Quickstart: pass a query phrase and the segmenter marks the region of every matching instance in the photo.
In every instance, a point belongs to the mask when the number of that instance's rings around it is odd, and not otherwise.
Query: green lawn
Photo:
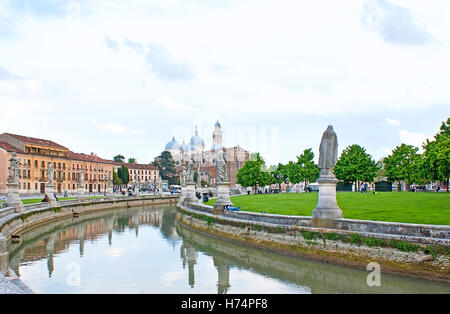
[[[341,192],[337,194],[337,199],[339,206],[343,211],[344,218],[353,219],[398,222],[443,225],[450,225],[450,193],[441,192],[435,193],[391,192],[378,193],[377,195],[352,192]],[[259,212],[266,210],[267,213],[288,215],[311,216],[313,210],[317,204],[318,198],[318,193],[291,193],[287,194],[270,194],[237,196],[230,198],[236,207],[242,206],[242,211]],[[207,204],[212,206],[216,200],[211,200]]]
[[[43,198],[38,198],[40,199],[23,199],[22,202],[24,205],[29,204],[33,204],[41,202]],[[61,201],[66,200],[73,200],[77,198],[75,197],[69,197],[67,198],[61,197],[57,199]],[[104,196],[88,196],[87,199],[92,198],[104,198]]]

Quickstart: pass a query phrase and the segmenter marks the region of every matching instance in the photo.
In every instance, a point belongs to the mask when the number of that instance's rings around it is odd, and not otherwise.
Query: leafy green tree
[[[115,171],[113,171],[113,183],[114,185],[118,185],[119,186],[123,184],[122,180],[119,177],[117,172]]]
[[[123,155],[120,154],[115,156],[114,155],[113,160],[116,162],[124,162],[125,158]]]
[[[270,173],[266,167],[263,158],[257,153],[251,156],[251,157],[237,173],[237,183],[245,187],[249,187],[251,186],[255,188],[255,193],[257,190],[258,185],[261,187],[271,183],[272,177]]]
[[[158,168],[159,172],[160,175],[163,180],[168,180],[169,185],[175,184],[177,183],[178,177],[176,173],[175,163],[170,152],[166,151],[163,151],[160,156],[156,157],[153,163],[152,164]]]
[[[337,161],[333,171],[337,179],[346,183],[355,183],[355,191],[358,191],[360,182],[372,182],[376,176],[379,169],[379,167],[376,162],[372,159],[371,155],[366,152],[365,148],[355,144],[347,147],[342,153],[340,157]]]
[[[420,180],[421,176],[419,170],[422,163],[421,160],[421,155],[417,153],[418,148],[411,145],[402,144],[398,146],[393,150],[392,155],[390,155],[384,159],[384,166],[386,171],[386,175],[389,181],[393,182],[396,181],[398,182],[398,191],[400,191],[400,181],[405,181],[406,190],[409,191],[410,189],[410,184]]]
[[[439,133],[436,134],[433,141],[426,140],[428,141],[423,145],[424,150],[423,157],[423,161],[421,169],[421,174],[429,181],[446,181],[447,191],[449,191],[448,184],[449,186],[450,168],[449,144],[450,132],[450,118],[448,118],[446,122],[442,122]]]
[[[314,158],[314,154],[311,148],[309,148],[304,150],[304,151],[301,155],[297,157],[297,163],[299,166],[301,170],[301,176],[304,181],[306,187],[307,182],[314,182],[318,179],[320,174],[320,170],[317,164],[315,164],[313,160]]]
[[[300,182],[304,180],[304,174],[303,174],[300,166],[297,162],[289,161],[287,165],[286,163],[286,170],[289,182],[295,184]]]
[[[287,182],[288,178],[287,167],[284,165],[280,163],[271,172],[272,178],[272,183],[278,184],[279,190],[280,192],[281,190],[281,183],[283,183]]]
[[[129,169],[124,165],[122,165],[118,170],[118,176],[122,183],[123,184],[127,185],[129,182]]]
[[[137,162],[136,158],[129,158],[128,161],[129,164],[136,164]]]

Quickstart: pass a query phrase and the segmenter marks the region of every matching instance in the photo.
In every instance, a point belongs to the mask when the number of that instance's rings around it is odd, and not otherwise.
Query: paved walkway
[[[16,279],[9,280],[7,279],[0,273],[0,294],[26,294],[33,293],[30,289],[23,284],[20,280]]]

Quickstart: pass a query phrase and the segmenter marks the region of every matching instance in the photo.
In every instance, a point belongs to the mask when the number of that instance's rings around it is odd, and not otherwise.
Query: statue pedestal
[[[110,200],[114,199],[114,197],[113,188],[109,187],[107,187],[106,192],[106,199]]]
[[[49,201],[49,205],[51,206],[55,206],[57,205],[57,201],[54,195],[55,189],[55,185],[51,183],[46,183],[45,188],[46,194],[48,195]]]
[[[218,183],[218,194],[216,203],[214,205],[213,213],[216,214],[223,214],[224,212],[224,206],[228,205],[232,205],[234,204],[230,201],[229,182],[220,182],[222,183]]]
[[[14,207],[16,213],[20,213],[24,210],[22,201],[21,200],[19,194],[19,183],[7,183],[7,194],[6,205],[9,207]]]
[[[194,204],[198,203],[198,199],[196,198],[195,191],[195,182],[191,181],[192,182],[187,182],[185,187],[183,204],[187,205],[188,204],[194,203]]]
[[[85,197],[84,190],[83,188],[78,188],[77,191],[77,200],[81,202],[85,201]]]
[[[178,206],[182,205],[184,203],[185,193],[186,186],[184,183],[181,187],[179,198]]]
[[[333,175],[323,176],[321,175],[317,181],[319,185],[319,198],[318,203],[312,214],[312,227],[333,227],[335,219],[343,217],[342,210],[338,206],[336,199],[336,186],[338,181]]]

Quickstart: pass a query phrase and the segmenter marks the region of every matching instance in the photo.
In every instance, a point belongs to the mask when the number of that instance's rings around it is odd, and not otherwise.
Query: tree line
[[[429,138],[423,145],[423,154],[418,153],[419,148],[410,145],[402,144],[394,148],[391,154],[377,162],[372,157],[362,146],[355,144],[346,147],[335,164],[333,171],[337,179],[344,183],[353,184],[357,192],[362,182],[374,182],[376,177],[379,181],[385,176],[389,182],[397,182],[398,186],[403,182],[408,192],[411,184],[423,184],[439,181],[445,181],[448,192],[450,172],[450,117],[446,122],[442,122],[440,130],[430,142]],[[280,164],[267,167],[264,160],[259,153],[252,154],[250,158],[237,173],[237,183],[247,187],[261,187],[272,184],[291,183],[295,184],[301,182],[307,183],[316,181],[319,177],[320,171],[318,165],[313,162],[314,154],[311,148],[307,148],[295,161],[290,161],[286,164]]]

